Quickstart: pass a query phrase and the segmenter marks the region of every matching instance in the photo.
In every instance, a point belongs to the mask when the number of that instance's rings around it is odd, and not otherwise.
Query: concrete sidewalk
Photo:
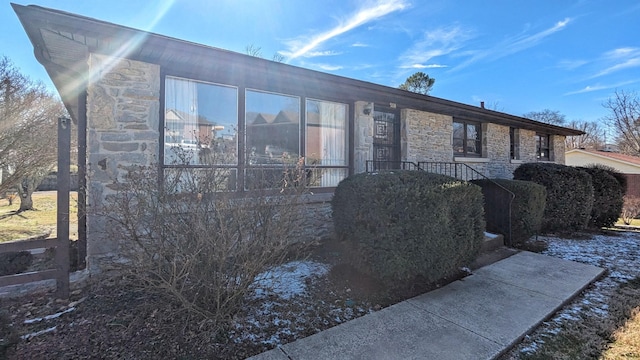
[[[494,359],[515,344],[524,336],[575,296],[604,272],[602,268],[527,252],[520,252],[510,257],[479,269],[469,276],[437,290],[427,293],[353,320],[319,333],[250,358],[255,360],[350,359]]]

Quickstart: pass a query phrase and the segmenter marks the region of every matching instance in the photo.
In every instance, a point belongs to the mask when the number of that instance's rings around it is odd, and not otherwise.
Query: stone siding
[[[519,129],[520,137],[520,161],[524,163],[525,162],[537,162],[536,145],[536,132],[532,130]]]
[[[416,162],[422,161],[443,162],[451,162],[453,157],[452,142],[453,120],[451,116],[426,112],[410,109],[402,109],[401,118],[402,160]]]
[[[91,273],[99,273],[109,269],[114,262],[121,261],[117,240],[106,236],[104,219],[98,215],[99,207],[109,195],[116,191],[114,180],[122,181],[128,167],[139,165],[147,166],[158,160],[160,78],[160,66],[125,59],[121,59],[91,54],[89,61],[90,72],[94,75],[90,80],[87,95],[87,178],[88,182],[87,233],[87,256],[88,268]]]
[[[565,164],[565,137],[560,135],[552,135],[551,138],[552,145],[551,148],[552,154],[552,158],[555,163],[561,164]]]
[[[359,101],[355,103],[354,114],[354,165],[354,173],[361,173],[366,171],[366,160],[373,160],[373,104],[365,101]],[[367,104],[371,104],[371,112],[367,115],[364,114],[364,109]]]

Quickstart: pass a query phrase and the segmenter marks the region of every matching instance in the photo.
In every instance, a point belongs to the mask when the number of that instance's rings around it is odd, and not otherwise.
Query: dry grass
[[[12,241],[29,237],[42,235],[44,233],[50,233],[49,237],[56,237],[56,231],[57,215],[56,210],[57,194],[54,192],[37,192],[33,194],[34,210],[16,213],[19,207],[19,199],[14,200],[13,205],[9,205],[7,199],[0,199],[0,242]],[[70,202],[70,239],[77,239],[77,193],[72,191]]]
[[[546,335],[544,340],[534,353],[526,354],[516,354],[515,358],[528,360],[565,359],[605,359],[609,360],[630,359],[640,359],[639,347],[640,343],[640,276],[620,286],[609,298],[607,315],[603,317],[581,315],[578,319],[564,324],[558,332],[551,336]],[[515,357],[508,355],[501,359],[510,359]]]
[[[639,226],[640,228],[640,219],[631,219],[629,225],[634,226]],[[622,219],[619,219],[616,223],[616,225],[626,225]]]
[[[603,353],[601,359],[605,360],[624,359],[640,359],[640,307],[636,307],[633,311],[630,319],[626,322],[624,326],[618,329],[613,335],[614,341],[610,344],[608,349]]]

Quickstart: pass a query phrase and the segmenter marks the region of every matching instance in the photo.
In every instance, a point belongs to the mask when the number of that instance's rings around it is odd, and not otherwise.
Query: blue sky
[[[476,106],[483,100],[489,108],[517,115],[548,108],[565,114],[568,120],[598,121],[607,113],[601,104],[617,90],[640,91],[640,2],[633,0],[594,1],[518,0],[465,1],[451,0],[334,0],[312,1],[290,0],[112,0],[108,1],[44,0],[31,3],[17,0],[21,4],[35,4],[207,45],[243,53],[248,45],[259,46],[264,57],[270,59],[276,53],[283,55],[288,64],[395,87],[416,71],[422,71],[437,79],[431,95]],[[5,2],[0,9],[0,55],[8,56],[23,72],[53,88],[43,68],[35,59],[31,45],[9,3]]]

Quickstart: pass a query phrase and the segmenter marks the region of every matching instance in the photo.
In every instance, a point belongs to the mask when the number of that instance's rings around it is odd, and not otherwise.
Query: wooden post
[[[57,183],[57,245],[55,254],[56,264],[56,268],[58,272],[56,279],[57,286],[56,291],[56,296],[60,298],[69,298],[69,202],[70,182],[70,138],[71,120],[66,118],[58,118],[58,160]]]

